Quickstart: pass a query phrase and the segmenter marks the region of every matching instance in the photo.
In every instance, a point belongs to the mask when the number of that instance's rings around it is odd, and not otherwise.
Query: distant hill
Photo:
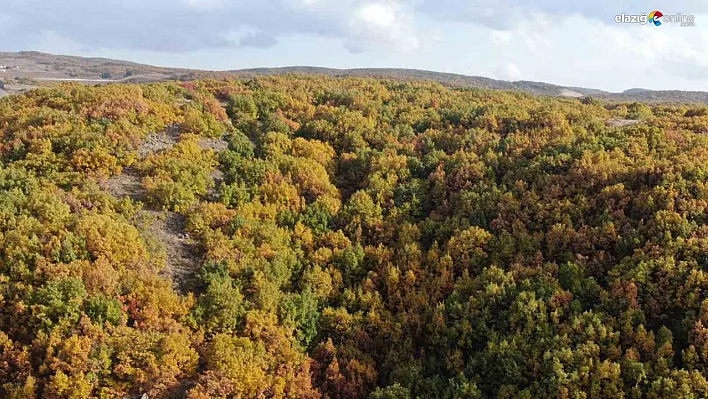
[[[79,79],[95,79],[143,81],[154,81],[174,79],[188,72],[190,70],[177,68],[164,68],[124,61],[100,58],[92,58],[72,56],[55,55],[32,51],[24,52],[0,52],[0,64],[18,68],[0,73],[0,79],[7,78],[56,80]]]
[[[438,82],[447,86],[459,88],[479,88],[497,90],[522,91],[537,95],[564,96],[564,90],[568,92],[582,90],[593,91],[597,90],[570,88],[541,82],[521,81],[513,82],[482,77],[413,69],[385,68],[341,69],[326,68],[305,66],[294,66],[292,67],[270,68],[257,68],[236,70],[228,72],[246,76],[294,74],[303,74],[335,76],[373,77],[400,80],[425,80]],[[580,91],[581,96],[586,94]]]
[[[18,68],[0,72],[0,80],[6,83],[5,88],[0,87],[0,96],[15,91],[21,91],[33,87],[31,80],[40,81],[85,80],[89,82],[143,82],[173,80],[190,80],[209,77],[222,78],[226,77],[247,78],[266,75],[301,74],[308,75],[371,77],[405,81],[420,80],[434,81],[449,87],[517,91],[539,95],[565,97],[577,97],[590,96],[612,101],[708,103],[708,92],[671,90],[659,91],[636,88],[617,93],[583,87],[567,87],[543,82],[498,80],[484,77],[411,69],[388,68],[340,69],[306,66],[297,66],[273,68],[256,68],[225,71],[211,71],[177,68],[159,67],[112,59],[56,55],[32,51],[21,52],[0,52],[0,66],[9,66]]]
[[[650,90],[638,88],[634,88],[617,95],[627,100],[642,101],[652,102],[653,101],[686,102],[693,102],[708,103],[708,92],[698,91],[663,90],[659,91]]]

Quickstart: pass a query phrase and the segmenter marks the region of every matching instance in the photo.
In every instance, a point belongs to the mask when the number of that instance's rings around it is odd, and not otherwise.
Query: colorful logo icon
[[[662,23],[660,19],[664,16],[663,15],[660,11],[652,11],[649,15],[649,22],[652,23],[657,26],[660,26]]]

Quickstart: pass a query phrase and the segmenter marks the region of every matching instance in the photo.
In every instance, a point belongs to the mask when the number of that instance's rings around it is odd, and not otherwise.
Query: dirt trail
[[[117,198],[122,198],[127,197],[132,199],[135,201],[143,201],[144,197],[144,191],[141,185],[141,179],[137,171],[132,166],[124,169],[121,175],[117,175],[110,178],[105,182],[104,186],[105,190]]]
[[[193,241],[185,231],[185,225],[186,219],[184,215],[170,211],[147,209],[141,211],[153,221],[147,229],[164,247],[167,257],[167,264],[163,274],[167,277],[172,279],[176,287],[185,287],[192,275],[199,266],[199,258]],[[135,201],[145,202],[145,192],[141,184],[141,177],[138,171],[133,167],[128,167],[119,175],[109,178],[102,185],[105,190],[117,198],[129,198]],[[149,135],[137,151],[141,159],[152,153],[167,150],[176,144],[179,140],[179,132],[174,128],[170,128],[163,132]],[[223,139],[211,139],[201,138],[200,143],[201,148],[210,149],[218,152],[226,149],[228,145]],[[222,178],[221,172],[217,170],[211,175],[217,185]],[[213,190],[209,194],[209,199],[213,200],[217,194]]]
[[[166,252],[168,265],[163,274],[172,279],[175,284],[180,287],[184,287],[198,266],[199,260],[196,254],[194,243],[185,231],[185,226],[186,220],[185,216],[174,212],[164,211],[163,212],[151,211],[158,213],[158,219],[147,229],[164,245]]]

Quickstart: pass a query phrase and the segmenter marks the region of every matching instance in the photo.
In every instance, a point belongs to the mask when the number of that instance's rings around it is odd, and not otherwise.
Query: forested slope
[[[708,395],[708,108],[696,106],[653,106],[542,98],[516,93],[447,89],[437,84],[364,79],[288,77],[91,87],[66,85],[3,98],[0,107],[0,398],[124,398],[148,394],[150,398],[535,398],[700,398]],[[176,275],[172,244],[190,252]],[[637,118],[643,123],[618,127],[606,121]]]
[[[567,86],[535,81],[506,81],[485,77],[433,71],[399,68],[369,68],[339,69],[311,66],[297,66],[266,68],[254,68],[220,71],[213,71],[153,66],[120,60],[48,54],[34,51],[0,52],[0,65],[7,65],[14,68],[0,73],[0,84],[7,83],[6,91],[14,93],[24,91],[36,85],[45,85],[46,81],[68,79],[85,79],[89,81],[104,80],[125,83],[137,83],[171,81],[190,81],[208,79],[240,79],[245,80],[266,76],[287,76],[294,75],[320,77],[387,79],[400,82],[431,81],[453,89],[484,89],[513,91],[555,97],[575,97],[590,96],[616,102],[687,103],[708,104],[708,92],[683,90],[653,90],[638,88],[617,92],[611,92],[590,88]],[[4,94],[0,86],[0,97]]]

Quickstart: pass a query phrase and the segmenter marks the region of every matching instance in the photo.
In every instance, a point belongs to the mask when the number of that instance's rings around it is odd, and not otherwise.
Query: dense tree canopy
[[[554,99],[509,92],[448,89],[433,83],[289,76],[258,79],[99,86],[63,85],[0,99],[0,398],[124,398],[148,394],[150,398],[319,398],[323,399],[506,398],[703,398],[708,392],[708,108],[692,105],[615,104],[589,99]],[[150,142],[159,131],[179,136],[163,145]],[[189,248],[184,265],[174,264],[174,252]],[[179,230],[179,239],[165,238],[161,226]],[[640,123],[611,123],[630,118]]]

